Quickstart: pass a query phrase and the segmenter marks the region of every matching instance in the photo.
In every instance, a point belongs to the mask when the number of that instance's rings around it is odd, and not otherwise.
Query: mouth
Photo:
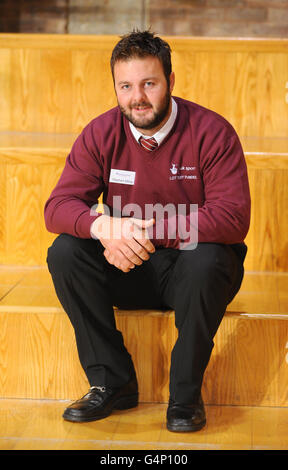
[[[152,107],[152,106],[147,104],[147,105],[141,104],[143,105],[134,105],[132,108],[132,109],[137,111],[138,112],[144,112],[151,109]]]

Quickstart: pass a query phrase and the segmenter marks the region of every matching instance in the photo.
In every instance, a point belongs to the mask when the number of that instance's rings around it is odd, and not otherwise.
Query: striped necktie
[[[149,139],[143,138],[142,135],[139,139],[139,142],[142,147],[149,151],[153,151],[154,149],[158,147],[158,144],[154,137],[148,138]]]

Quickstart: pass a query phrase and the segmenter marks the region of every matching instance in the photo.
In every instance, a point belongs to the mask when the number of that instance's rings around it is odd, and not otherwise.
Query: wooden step
[[[2,267],[0,271],[0,333],[1,337],[0,362],[0,393],[3,398],[75,399],[87,391],[88,384],[78,359],[73,330],[67,316],[58,302],[47,268],[12,268]],[[260,406],[288,406],[287,382],[288,378],[288,314],[287,273],[246,273],[240,292],[229,306],[215,338],[215,347],[205,375],[203,394],[206,403],[213,404]],[[145,311],[116,311],[116,321],[123,334],[128,349],[132,355],[138,375],[141,402],[167,402],[170,353],[177,337],[173,312]]]
[[[48,400],[0,400],[0,450],[12,451],[17,450],[58,450],[97,450],[102,451],[95,454],[96,459],[107,458],[109,450],[111,456],[117,455],[113,451],[127,450],[132,452],[126,455],[133,456],[133,450],[142,450],[147,455],[151,454],[151,450],[162,450],[162,456],[167,451],[175,450],[177,455],[187,455],[190,463],[193,456],[186,451],[199,450],[288,450],[288,408],[224,406],[206,405],[207,424],[201,431],[194,433],[172,433],[166,430],[166,404],[140,404],[137,408],[124,411],[116,411],[107,418],[96,422],[75,424],[67,422],[62,419],[62,414],[68,402]]]

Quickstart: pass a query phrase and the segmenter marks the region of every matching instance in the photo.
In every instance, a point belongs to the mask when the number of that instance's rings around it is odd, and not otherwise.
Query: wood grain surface
[[[0,112],[0,130],[8,130],[32,132],[78,132],[93,118],[116,104],[109,63],[112,50],[119,38],[112,36],[97,36],[0,34],[0,61],[1,65],[0,86],[1,107]],[[288,104],[286,99],[288,74],[288,39],[260,40],[241,39],[189,38],[167,37],[172,49],[172,62],[176,77],[174,94],[206,106],[223,115],[233,124],[239,134],[245,136],[278,137],[287,137]]]
[[[87,392],[88,384],[79,362],[73,329],[57,298],[47,268],[10,269],[2,267],[0,274],[0,390],[1,397],[74,399]],[[287,274],[247,273],[239,293],[230,305],[215,337],[215,346],[204,378],[203,393],[206,403],[255,406],[288,406],[287,386],[288,374],[288,319]],[[167,402],[169,395],[169,380],[170,354],[177,337],[173,312],[147,311],[124,311],[115,309],[117,327],[122,332],[126,346],[133,358],[139,382],[140,398],[141,402]]]

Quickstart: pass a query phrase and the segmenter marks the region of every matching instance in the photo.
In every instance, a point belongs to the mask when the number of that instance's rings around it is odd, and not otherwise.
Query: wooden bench
[[[43,207],[62,170],[67,155],[76,136],[88,121],[116,103],[109,68],[110,51],[118,38],[32,35],[0,35],[0,273],[1,368],[0,392],[2,397],[74,399],[87,390],[87,383],[78,360],[72,328],[56,297],[46,266],[46,253],[55,236],[46,231],[43,218]],[[247,237],[248,253],[245,265],[246,273],[241,290],[229,307],[215,339],[215,348],[205,376],[203,391],[206,403],[221,404],[287,406],[288,344],[288,254],[287,243],[288,223],[287,215],[288,193],[288,105],[285,99],[285,87],[288,75],[287,40],[243,40],[168,38],[173,50],[173,61],[176,78],[175,94],[209,107],[224,115],[235,127],[242,141],[248,168],[252,201],[251,227]],[[176,339],[173,312],[116,311],[117,322],[135,362],[139,380],[141,401],[167,401],[170,351]]]

